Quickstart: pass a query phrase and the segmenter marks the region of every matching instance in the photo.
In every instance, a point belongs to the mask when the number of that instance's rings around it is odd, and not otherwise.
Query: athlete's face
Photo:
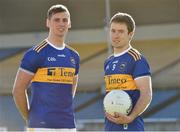
[[[67,33],[69,28],[71,27],[70,18],[69,14],[66,12],[59,12],[61,13],[56,13],[52,15],[50,19],[47,19],[47,23],[46,24],[49,29],[51,35],[55,35],[59,37],[65,37],[65,36]]]
[[[129,41],[130,41],[133,34],[133,32],[128,33],[127,25],[125,23],[113,22],[112,21],[110,28],[110,37],[112,45],[114,48],[123,48],[127,46],[128,44],[129,46]]]

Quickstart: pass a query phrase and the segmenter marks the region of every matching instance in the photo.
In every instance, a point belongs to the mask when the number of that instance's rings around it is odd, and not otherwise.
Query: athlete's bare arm
[[[135,80],[137,87],[140,91],[140,96],[133,110],[130,115],[131,116],[135,118],[141,114],[146,110],[150,103],[152,99],[152,88],[151,77],[149,76],[145,76],[147,77],[140,78]]]
[[[72,90],[72,94],[74,98],[76,92],[78,80],[78,75],[76,75],[73,80]]]
[[[16,78],[14,84],[12,94],[13,92],[13,97],[17,107],[19,110],[24,120],[27,121],[28,117],[28,102],[27,93],[27,89],[30,83],[32,78],[33,78],[33,75],[30,74],[26,72],[21,69],[19,69],[17,73]]]

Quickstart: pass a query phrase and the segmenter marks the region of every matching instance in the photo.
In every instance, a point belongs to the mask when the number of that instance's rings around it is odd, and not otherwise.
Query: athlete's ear
[[[129,33],[129,40],[131,40],[133,38],[134,32],[133,31]]]
[[[71,28],[71,20],[69,20],[68,28]]]
[[[50,28],[49,27],[49,19],[47,17],[46,22],[46,27]]]

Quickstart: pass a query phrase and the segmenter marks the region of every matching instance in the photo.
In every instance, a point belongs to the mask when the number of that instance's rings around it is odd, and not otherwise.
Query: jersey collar
[[[51,43],[46,39],[45,39],[50,46],[58,50],[63,50],[65,48],[65,44],[64,42],[62,47],[57,47],[53,44]]]
[[[127,52],[132,48],[130,44],[129,48],[124,51],[120,53],[115,54],[114,52],[114,57],[117,57],[121,56]]]

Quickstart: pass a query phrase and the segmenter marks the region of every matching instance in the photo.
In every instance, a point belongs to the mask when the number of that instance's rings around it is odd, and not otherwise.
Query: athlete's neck
[[[64,38],[59,38],[54,36],[50,36],[50,34],[47,38],[48,41],[56,47],[63,47],[64,42]]]
[[[127,45],[122,47],[114,47],[114,54],[119,54],[123,52],[129,48],[130,46],[130,44]]]

